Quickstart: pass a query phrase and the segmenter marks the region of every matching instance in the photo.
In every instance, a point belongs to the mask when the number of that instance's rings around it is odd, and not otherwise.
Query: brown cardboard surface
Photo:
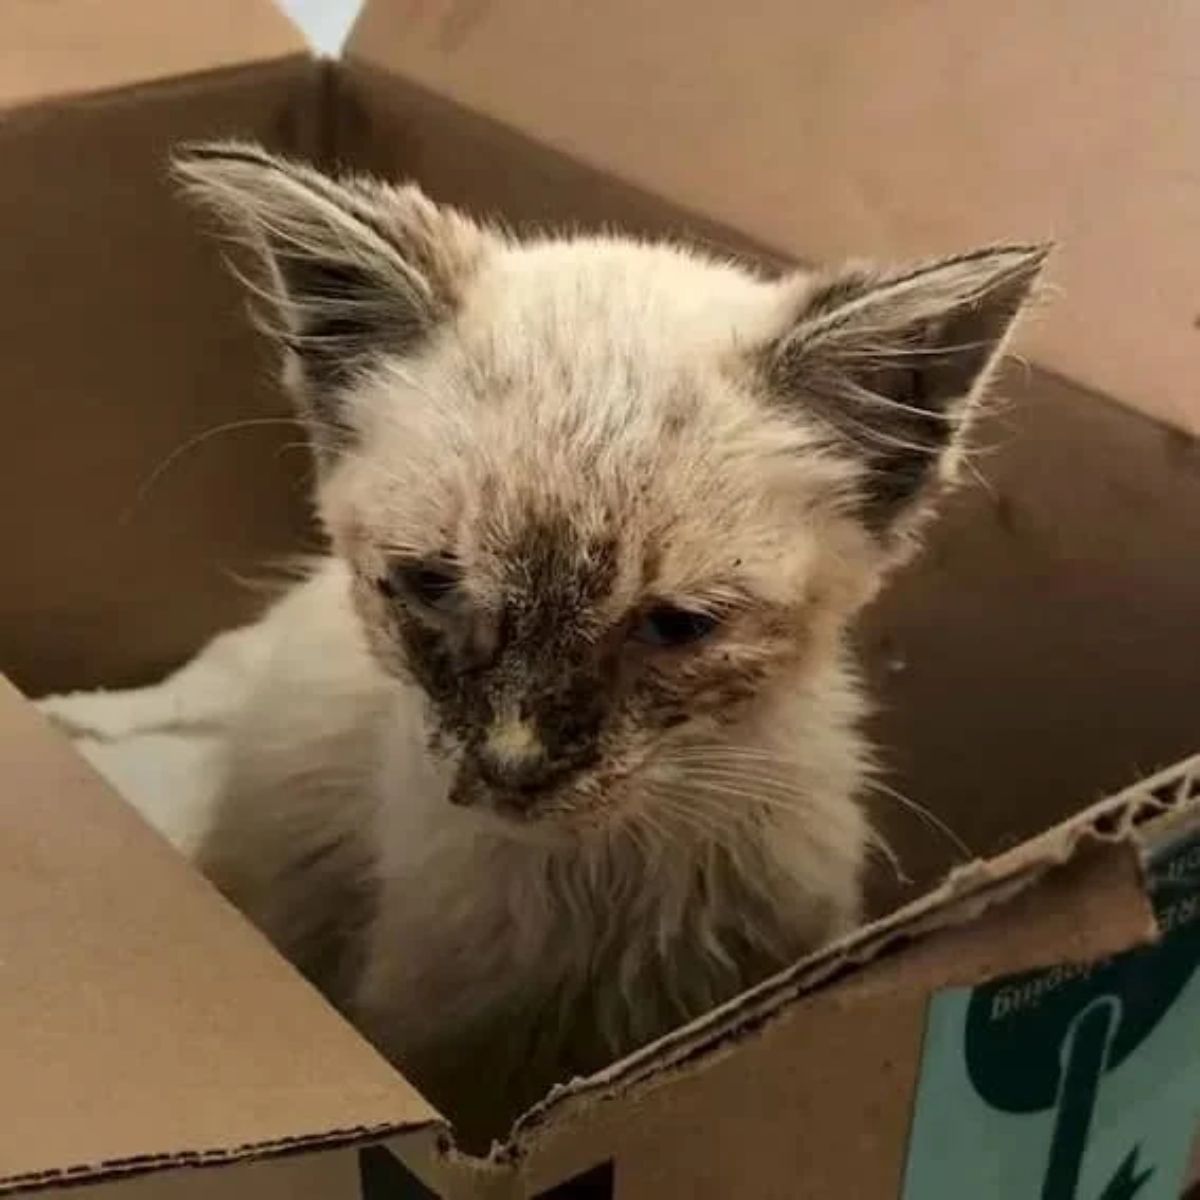
[[[0,1007],[0,1188],[158,1163],[217,1160],[322,1141],[332,1142],[434,1124],[438,1116],[136,814],[116,797],[16,693],[5,685],[0,694],[0,977],[5,1002]]]
[[[272,0],[208,0],[204,5],[182,0],[8,0],[0,9],[0,109],[65,96],[75,96],[102,90],[307,54],[305,39]]]
[[[171,1169],[116,1179],[87,1187],[85,1200],[212,1200],[215,1196],[223,1200],[362,1200],[356,1150],[330,1150],[317,1154],[302,1154],[268,1161],[240,1162],[217,1167]]]
[[[348,44],[348,54],[384,67],[598,168],[799,258],[930,253],[982,241],[1054,236],[1063,246],[1052,276],[1070,298],[1033,331],[1028,346],[1047,365],[1187,428],[1200,431],[1200,406],[1192,386],[1200,361],[1196,319],[1197,259],[1180,248],[1196,244],[1199,191],[1193,171],[1200,128],[1200,84],[1192,67],[1200,13],[1189,5],[1096,7],[1081,0],[1048,9],[1037,0],[1001,5],[947,1],[898,7],[882,1],[814,7],[759,0],[736,7],[618,0],[604,5],[371,0]]]
[[[241,581],[260,577],[274,555],[299,548],[306,528],[306,455],[289,406],[275,386],[275,362],[248,325],[242,293],[223,267],[220,252],[166,180],[168,150],[179,140],[237,132],[304,153],[316,145],[317,93],[314,64],[296,59],[75,101],[48,103],[9,114],[0,126],[0,279],[0,391],[5,403],[4,505],[0,505],[0,556],[21,586],[5,588],[0,603],[0,667],[28,691],[147,681],[181,662],[212,632],[248,619],[264,601]]]
[[[683,205],[670,203],[520,134],[484,114],[477,113],[370,62],[352,58],[338,64],[334,110],[336,159],[340,164],[393,179],[415,178],[435,198],[479,214],[499,214],[516,229],[585,229],[610,228],[650,236],[687,238],[723,253],[737,253],[770,263],[781,258],[746,233],[720,224]]]

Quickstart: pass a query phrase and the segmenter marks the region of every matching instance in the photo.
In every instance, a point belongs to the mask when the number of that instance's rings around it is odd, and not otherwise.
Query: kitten
[[[183,152],[177,173],[258,255],[262,318],[284,348],[286,381],[310,430],[318,464],[316,503],[332,554],[263,618],[257,673],[231,744],[215,824],[199,856],[204,871],[480,1147],[559,1080],[597,1069],[855,926],[869,832],[859,800],[869,756],[858,729],[864,703],[844,643],[845,627],[907,550],[938,486],[953,478],[973,406],[1046,257],[1043,247],[995,247],[891,274],[860,269],[772,278],[677,247],[610,238],[517,239],[432,203],[414,187],[329,177],[246,144],[212,144]]]

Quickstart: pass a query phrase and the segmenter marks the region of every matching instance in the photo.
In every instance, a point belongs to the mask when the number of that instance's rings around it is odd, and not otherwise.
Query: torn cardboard
[[[20,301],[0,304],[0,379],[10,403],[8,479],[21,502],[0,507],[0,552],[14,582],[0,598],[0,664],[26,692],[154,679],[261,602],[233,579],[314,543],[305,518],[306,460],[235,289],[165,184],[165,153],[179,139],[239,134],[317,159],[417,177],[435,196],[527,224],[565,221],[689,235],[769,261],[949,249],[976,238],[1056,232],[1067,242],[1059,278],[1067,293],[1031,344],[1041,360],[1186,427],[1195,338],[1180,331],[1187,299],[1173,174],[1188,125],[1172,88],[1185,17],[1105,18],[1105,31],[1075,44],[1065,17],[934,10],[876,21],[867,39],[840,13],[807,20],[767,3],[732,24],[707,13],[507,9],[476,5],[368,3],[344,64],[317,65],[266,0],[205,11],[179,1],[110,7],[74,0],[3,13],[0,266]],[[905,848],[915,885],[880,897],[880,920],[653,1046],[546,1099],[488,1161],[458,1156],[437,1116],[14,699],[0,707],[0,811],[6,824],[0,963],[14,1001],[0,1015],[7,1077],[24,1081],[0,1144],[0,1190],[53,1190],[71,1182],[114,1200],[208,1196],[660,1198],[905,1196],[929,1023],[941,997],[1123,953],[1157,938],[1141,849],[1151,832],[1195,809],[1195,614],[1200,607],[1200,450],[1184,435],[1038,372],[1015,372],[1005,388],[1015,403],[984,435],[1000,449],[980,463],[993,484],[959,498],[921,561],[878,608],[863,636],[900,787],[949,820],[979,857],[942,881],[951,857],[926,833]],[[1107,130],[1077,114],[1109,96],[1114,62],[1144,82],[1137,108]],[[1040,118],[986,138],[1020,82]],[[973,45],[972,70],[894,69]],[[1084,1140],[1084,1168],[1116,1177],[1126,1157]],[[1098,186],[1113,155],[1140,181],[1117,191]],[[1161,140],[1142,139],[1164,111],[1181,118]],[[1003,24],[1005,38],[966,38],[975,21]],[[921,164],[955,162],[954,187]],[[1124,791],[1130,780],[1177,759],[1183,764]],[[918,125],[925,159],[906,157]],[[1129,1162],[1131,1188],[1148,1160]]]
[[[0,1190],[92,1178],[159,1165],[230,1161],[263,1152],[360,1141],[395,1130],[429,1130],[439,1123],[437,1114],[352,1032],[184,862],[97,778],[29,706],[5,685],[0,692],[0,759],[3,763],[0,958],[5,1000],[0,1031],[5,1078],[21,1082],[21,1095],[5,1105],[5,1130],[0,1142]]]

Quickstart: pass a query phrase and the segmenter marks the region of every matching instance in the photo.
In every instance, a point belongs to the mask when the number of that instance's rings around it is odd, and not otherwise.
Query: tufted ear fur
[[[1046,246],[1006,246],[980,250],[893,274],[850,268],[812,280],[804,289],[794,323],[765,353],[765,372],[772,399],[827,430],[833,452],[852,459],[862,468],[857,498],[860,514],[872,531],[885,538],[912,521],[938,480],[952,479],[972,413],[1022,308],[1026,305],[1049,251]]]
[[[484,245],[483,232],[460,213],[434,205],[416,186],[394,187],[358,178],[333,179],[303,165],[273,155],[253,144],[221,142],[184,146],[173,159],[174,174],[187,192],[218,214],[236,238],[246,244],[256,256],[260,270],[256,279],[243,279],[257,300],[258,321],[285,347],[285,377],[313,431],[318,450],[331,454],[354,431],[348,386],[379,354],[411,354],[452,311]]]

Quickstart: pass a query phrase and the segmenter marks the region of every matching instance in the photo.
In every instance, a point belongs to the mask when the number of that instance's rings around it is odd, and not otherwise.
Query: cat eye
[[[647,610],[634,626],[631,635],[634,639],[645,644],[658,647],[675,647],[689,644],[702,640],[714,631],[719,623],[717,616],[706,612],[690,610],[667,604],[659,604]]]
[[[431,609],[443,611],[450,609],[458,599],[461,577],[459,571],[451,564],[444,562],[427,562],[423,563],[401,562],[393,565],[386,576],[380,580],[380,588],[387,597],[398,599],[409,598]]]

